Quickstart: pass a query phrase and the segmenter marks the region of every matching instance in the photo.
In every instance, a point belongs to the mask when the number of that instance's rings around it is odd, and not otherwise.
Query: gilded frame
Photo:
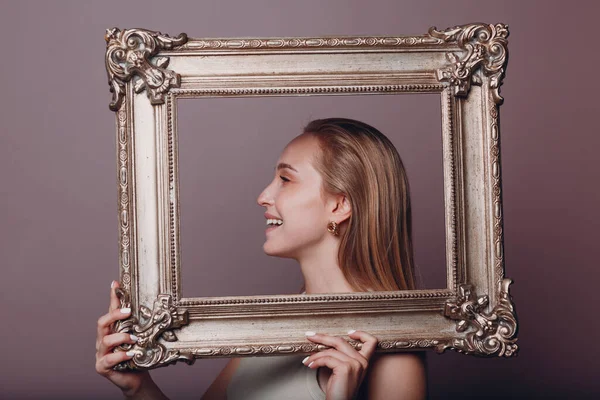
[[[119,226],[120,301],[123,307],[132,307],[132,318],[115,325],[115,331],[136,333],[140,341],[118,350],[134,350],[137,356],[117,368],[148,369],[200,358],[311,353],[323,348],[304,339],[304,331],[316,328],[325,333],[344,335],[343,327],[365,327],[380,339],[377,351],[454,350],[471,355],[511,357],[517,353],[517,320],[509,290],[510,280],[504,277],[500,155],[499,107],[503,100],[499,93],[508,59],[506,25],[474,23],[442,30],[433,27],[422,36],[225,39],[193,39],[184,34],[174,37],[143,29],[107,29],[106,66],[113,98],[109,108],[116,113]],[[339,294],[183,298],[181,294],[176,99],[186,97],[331,95],[415,93],[438,93],[441,98],[446,239],[447,289]]]

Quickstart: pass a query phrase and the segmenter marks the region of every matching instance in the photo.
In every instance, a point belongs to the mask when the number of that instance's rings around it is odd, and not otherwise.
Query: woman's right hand
[[[120,303],[115,291],[119,286],[119,282],[113,281],[111,287],[109,312],[99,318],[98,323],[96,346],[96,372],[105,377],[122,390],[127,397],[131,397],[141,392],[143,386],[155,386],[150,377],[148,371],[140,371],[120,372],[113,369],[115,365],[133,358],[133,353],[123,351],[113,352],[113,348],[126,343],[133,344],[138,340],[136,336],[125,333],[111,333],[111,325],[116,321],[128,318],[131,313],[130,309],[120,309]]]

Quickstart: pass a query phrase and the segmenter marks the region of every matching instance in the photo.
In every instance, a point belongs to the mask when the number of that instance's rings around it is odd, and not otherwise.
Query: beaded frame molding
[[[110,109],[116,113],[117,143],[120,288],[118,292],[122,307],[132,307],[132,318],[115,324],[114,331],[134,333],[140,339],[135,345],[124,345],[114,351],[133,350],[137,355],[115,369],[149,369],[201,358],[311,353],[326,348],[305,340],[304,331],[317,328],[324,333],[345,336],[342,327],[363,326],[380,339],[377,351],[394,352],[433,349],[440,353],[448,349],[478,356],[510,357],[517,354],[517,320],[509,289],[512,280],[504,278],[502,201],[501,196],[499,107],[503,100],[499,93],[507,60],[507,25],[474,23],[439,31],[434,26],[423,36],[225,39],[193,39],[184,34],[174,37],[143,29],[109,29],[106,33],[106,66],[112,98]],[[437,93],[440,97],[442,126],[447,289],[339,294],[183,298],[181,293],[177,124],[177,98],[383,94]],[[348,339],[354,347],[361,344]]]

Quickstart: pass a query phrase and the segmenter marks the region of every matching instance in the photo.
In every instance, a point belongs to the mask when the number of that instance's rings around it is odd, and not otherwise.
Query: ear
[[[348,219],[352,212],[352,208],[349,200],[347,196],[343,194],[333,196],[332,203],[331,214],[332,220],[334,220],[339,224]]]

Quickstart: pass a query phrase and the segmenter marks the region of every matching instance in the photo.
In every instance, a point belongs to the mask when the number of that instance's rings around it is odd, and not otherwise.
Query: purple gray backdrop
[[[503,22],[509,24],[509,66],[502,91],[507,103],[501,107],[506,275],[515,280],[512,291],[520,321],[520,356],[514,359],[480,359],[453,353],[428,356],[431,398],[514,398],[525,397],[594,398],[600,394],[598,351],[594,343],[597,332],[598,229],[600,217],[598,102],[596,20],[600,7],[595,2],[525,1],[315,1],[104,1],[3,2],[0,9],[2,95],[0,101],[0,234],[2,319],[0,398],[120,398],[119,390],[94,372],[94,343],[97,317],[106,312],[110,282],[117,277],[117,209],[114,122],[104,65],[104,30],[110,27],[155,29],[172,35],[185,32],[194,37],[249,37],[422,34],[432,25],[442,28],[470,22]],[[184,295],[204,295],[294,292],[300,279],[295,263],[262,255],[264,211],[254,200],[272,177],[272,169],[282,148],[311,119],[334,115],[366,120],[391,137],[408,167],[415,205],[415,239],[424,286],[443,286],[443,235],[441,221],[441,146],[437,132],[439,103],[426,96],[341,97],[252,99],[240,106],[240,98],[181,104],[183,248]],[[153,371],[153,376],[170,398],[199,398],[227,360],[198,360],[194,366],[178,365]],[[225,135],[244,130],[245,142],[228,140]],[[224,252],[234,243],[241,248],[235,254]]]

